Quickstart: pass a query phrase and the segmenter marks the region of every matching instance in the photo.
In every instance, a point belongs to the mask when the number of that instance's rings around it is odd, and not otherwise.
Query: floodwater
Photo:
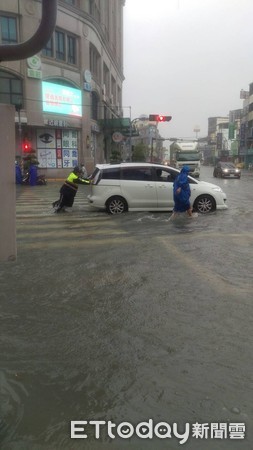
[[[17,222],[18,262],[0,265],[1,295],[0,436],[2,450],[122,450],[147,450],[185,448],[191,450],[253,450],[252,415],[252,322],[253,176],[245,171],[240,180],[212,178],[212,167],[202,167],[202,179],[219,184],[227,194],[229,209],[190,219],[184,216],[171,220],[170,214],[130,213],[117,217],[89,210],[80,188],[73,212],[54,216],[48,205],[57,198],[58,186],[50,183],[46,186],[17,191]],[[197,439],[192,431],[196,423],[207,425]],[[80,438],[71,438],[71,421],[83,421],[82,425],[72,424],[72,434]],[[103,421],[100,426],[89,421]]]

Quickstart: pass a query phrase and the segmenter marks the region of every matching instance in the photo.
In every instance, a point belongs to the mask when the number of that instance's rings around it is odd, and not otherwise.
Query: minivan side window
[[[119,180],[120,178],[120,167],[116,168],[108,168],[102,171],[102,179],[115,179]]]
[[[161,182],[166,182],[173,183],[178,174],[178,172],[176,172],[168,168],[155,167],[154,169],[155,173],[155,177],[156,181]]]
[[[145,181],[152,181],[152,172],[151,168],[141,167],[128,167],[130,168],[125,167],[127,168],[122,168],[122,179],[125,180]]]
[[[175,176],[174,178],[174,174],[169,171],[169,169],[164,169],[157,167],[159,168],[155,168],[155,175],[156,181],[163,182],[174,182]]]

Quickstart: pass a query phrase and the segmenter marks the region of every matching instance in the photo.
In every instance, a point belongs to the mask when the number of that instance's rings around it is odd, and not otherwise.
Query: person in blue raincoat
[[[31,164],[29,170],[29,182],[30,186],[35,186],[37,183],[37,166],[35,164]]]
[[[21,168],[17,161],[15,161],[15,172],[16,184],[22,184],[22,173]]]
[[[174,181],[173,188],[174,204],[173,215],[182,212],[187,212],[188,216],[192,217],[192,210],[190,202],[190,198],[191,194],[190,185],[188,179],[190,169],[186,164],[181,170],[181,171]]]

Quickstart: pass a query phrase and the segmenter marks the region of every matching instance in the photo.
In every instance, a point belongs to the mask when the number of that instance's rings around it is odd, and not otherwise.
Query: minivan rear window
[[[94,184],[98,184],[98,183],[100,179],[100,172],[99,168],[96,167],[90,178],[91,179],[91,183]]]

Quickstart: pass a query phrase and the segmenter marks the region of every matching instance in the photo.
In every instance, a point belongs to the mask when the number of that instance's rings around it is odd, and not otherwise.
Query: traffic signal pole
[[[149,121],[154,122],[156,122],[156,124],[163,122],[167,122],[171,121],[172,117],[173,116],[167,116],[159,114],[150,114],[149,117]],[[151,153],[150,158],[151,164],[153,161],[153,154],[154,150],[153,145],[154,140],[163,140],[161,141],[167,140],[171,140],[169,137],[168,139],[152,137],[151,144]]]

